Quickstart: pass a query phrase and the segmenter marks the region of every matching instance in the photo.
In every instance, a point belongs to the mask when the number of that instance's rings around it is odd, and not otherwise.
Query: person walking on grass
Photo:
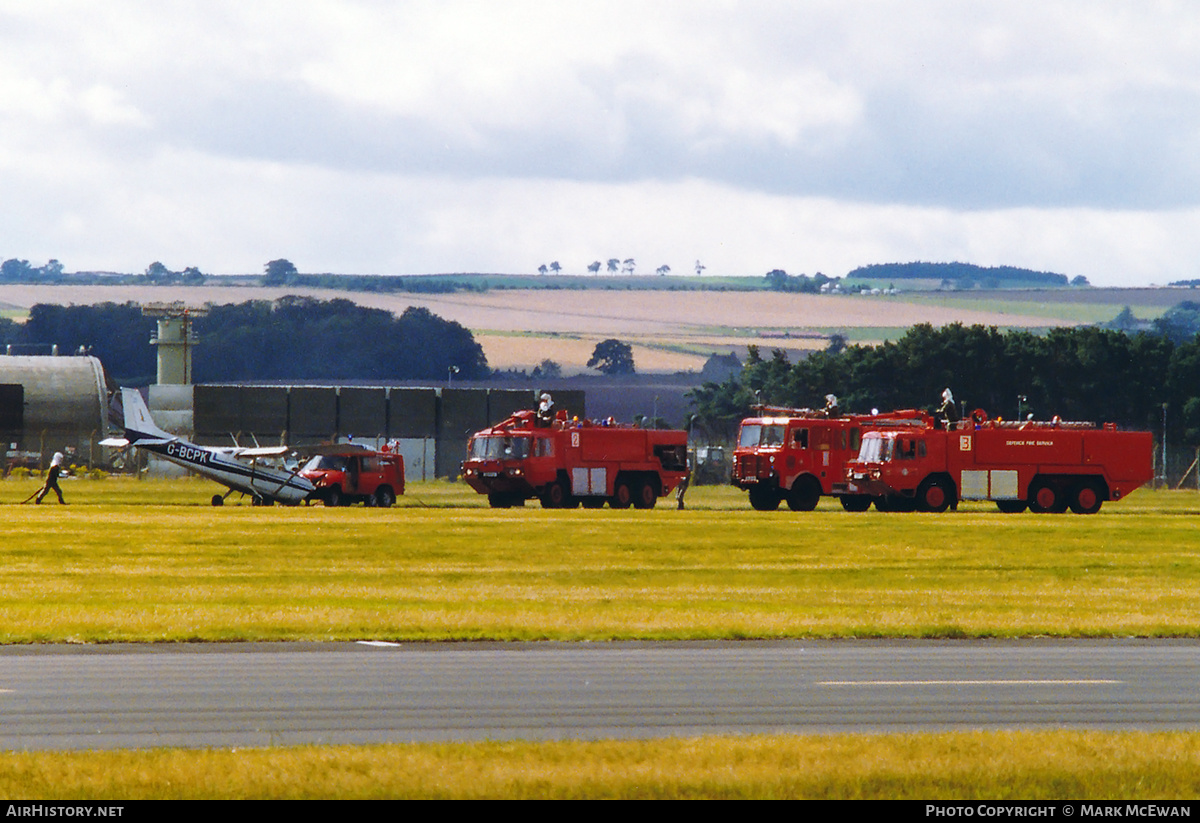
[[[45,483],[35,499],[35,504],[40,504],[45,496],[52,490],[56,493],[60,504],[66,504],[61,490],[58,484],[58,479],[62,471],[62,464],[64,460],[64,456],[62,452],[56,452],[52,459]]]

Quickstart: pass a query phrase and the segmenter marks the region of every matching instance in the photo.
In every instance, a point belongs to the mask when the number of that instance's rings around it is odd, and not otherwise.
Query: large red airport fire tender
[[[742,421],[732,469],[732,484],[748,492],[752,508],[765,511],[776,510],[783,501],[794,511],[809,511],[815,508],[821,495],[834,494],[834,484],[843,481],[845,464],[857,456],[864,431],[874,428],[916,423],[917,411],[896,412],[879,415],[841,415],[835,410],[796,409],[770,406],[754,406],[759,415]],[[842,504],[853,511],[860,501],[841,497]]]
[[[859,456],[845,466],[845,481],[834,489],[857,510],[865,510],[872,502],[883,511],[944,511],[962,500],[992,500],[1003,512],[1018,513],[1024,511],[1062,513],[1068,508],[1083,515],[1097,512],[1105,500],[1119,500],[1153,478],[1153,444],[1150,432],[1119,431],[1115,425],[1053,421],[1004,422],[989,420],[982,409],[960,422],[948,423],[926,414],[920,424],[865,432]]]
[[[468,456],[462,467],[465,480],[476,491],[487,495],[491,507],[521,506],[529,498],[538,497],[545,508],[567,508],[582,504],[586,508],[601,508],[607,501],[612,508],[652,508],[660,496],[670,493],[687,475],[687,432],[676,430],[656,430],[612,423],[569,420],[565,411],[549,414],[521,410],[502,422],[474,434],[468,442]]]

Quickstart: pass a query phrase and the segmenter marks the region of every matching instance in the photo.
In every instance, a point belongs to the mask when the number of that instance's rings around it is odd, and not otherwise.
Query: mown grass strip
[[[66,490],[71,506],[0,506],[6,539],[0,547],[0,643],[238,640],[458,639],[557,640],[849,637],[1200,636],[1200,556],[1194,538],[1200,497],[1193,492],[1142,492],[1093,516],[1005,515],[982,503],[941,515],[848,514],[827,502],[816,513],[754,512],[733,489],[695,489],[684,512],[665,501],[654,511],[487,509],[479,495],[447,483],[415,484],[398,509],[208,507],[211,483],[70,482]],[[4,498],[20,501],[34,485],[14,482],[0,485]]]
[[[644,741],[471,743],[280,748],[0,754],[0,793],[12,798],[135,799],[599,798],[650,799],[718,798],[1024,800],[1156,800],[1200,795],[1200,735],[1177,733],[1023,732],[966,732],[942,734],[714,737]]]

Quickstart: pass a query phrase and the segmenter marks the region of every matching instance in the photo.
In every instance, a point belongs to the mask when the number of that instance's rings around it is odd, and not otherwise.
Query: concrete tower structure
[[[194,410],[192,352],[198,341],[192,328],[192,319],[207,315],[208,309],[204,307],[188,307],[181,302],[145,304],[142,308],[143,315],[157,319],[157,330],[149,342],[157,348],[157,384],[148,388],[148,407],[157,424],[166,431],[190,439],[194,436]],[[185,474],[184,470],[167,461],[151,457],[150,468],[153,474],[171,476]]]
[[[192,384],[192,350],[198,341],[191,330],[191,319],[208,314],[208,308],[190,308],[181,303],[164,304],[154,303],[143,306],[143,315],[157,318],[157,332],[150,342],[157,347],[157,384],[162,385],[188,385]]]

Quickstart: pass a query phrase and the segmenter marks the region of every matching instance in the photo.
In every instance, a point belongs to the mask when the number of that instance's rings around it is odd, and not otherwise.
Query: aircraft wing
[[[212,451],[231,457],[240,459],[245,458],[252,459],[271,456],[281,456],[289,453],[290,449],[286,446],[270,447],[246,447],[235,446],[231,447],[207,447]]]
[[[281,456],[289,453],[290,449],[286,446],[279,446],[275,447],[262,447],[244,448],[236,454],[240,457],[248,457],[252,458],[270,456]]]
[[[131,442],[134,447],[142,446],[163,445],[175,442],[179,439],[175,437],[163,438],[153,438],[143,437]]]

